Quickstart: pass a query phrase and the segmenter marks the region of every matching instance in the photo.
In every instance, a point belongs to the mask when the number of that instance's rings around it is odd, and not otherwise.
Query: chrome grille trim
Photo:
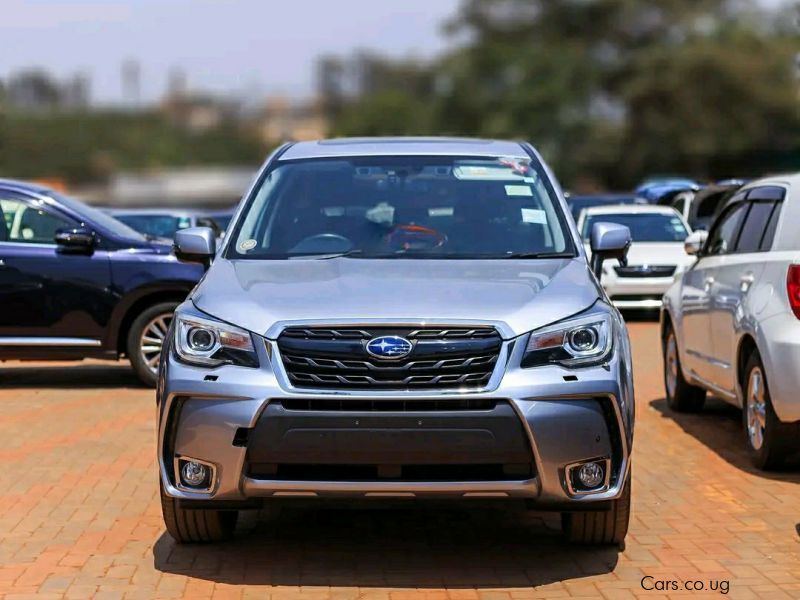
[[[429,325],[421,322],[403,321],[388,323],[338,322],[334,325],[316,321],[300,322],[277,323],[270,329],[275,332],[274,338],[265,340],[275,376],[280,386],[286,391],[319,396],[341,395],[359,397],[389,397],[401,392],[404,397],[472,394],[490,392],[499,386],[515,341],[502,339],[503,324],[493,322],[475,323],[438,323]],[[485,348],[496,339],[496,347],[492,347],[493,355],[484,351],[475,356],[433,359],[410,356],[404,361],[370,361],[368,355],[352,358],[311,357],[281,349],[279,339],[285,332],[289,332],[288,340],[304,334],[307,328],[317,335],[308,338],[318,341],[323,334],[329,339],[341,339],[345,343],[366,343],[367,339],[362,332],[373,335],[375,329],[403,329],[403,335],[414,337],[414,343],[432,343],[433,332],[447,336],[449,343],[469,336]],[[329,373],[337,377],[326,380],[317,373],[317,377],[305,377],[305,381],[298,381],[291,361],[308,364],[327,364],[335,368]],[[382,368],[394,369],[395,377],[385,377],[379,382],[374,376]],[[457,373],[462,368],[482,369],[479,373]],[[359,337],[351,336],[353,331],[359,331]]]

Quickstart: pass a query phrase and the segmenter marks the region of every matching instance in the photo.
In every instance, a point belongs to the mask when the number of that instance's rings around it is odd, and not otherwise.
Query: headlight
[[[228,364],[250,367],[258,367],[259,363],[250,332],[215,320],[191,316],[176,315],[175,338],[175,351],[181,361],[191,364],[212,367]]]
[[[613,340],[611,315],[594,314],[563,322],[534,331],[530,335],[521,366],[526,368],[550,364],[560,364],[566,366],[587,366],[600,363],[607,358],[611,351]]]

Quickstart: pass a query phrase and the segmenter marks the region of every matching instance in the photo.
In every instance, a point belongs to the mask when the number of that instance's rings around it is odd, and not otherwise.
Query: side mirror
[[[627,263],[627,254],[632,240],[630,231],[628,227],[614,223],[604,222],[598,222],[593,225],[590,238],[591,258],[590,267],[599,280],[602,272],[602,265],[605,260],[617,259],[624,267]]]
[[[684,242],[684,249],[686,253],[691,256],[695,256],[699,254],[705,244],[708,237],[708,231],[702,230],[696,230],[687,237]]]
[[[173,247],[176,256],[180,261],[201,263],[207,268],[210,264],[216,252],[216,237],[214,231],[208,227],[193,227],[176,231]]]
[[[68,253],[89,253],[93,250],[96,241],[94,233],[91,229],[84,227],[75,227],[73,228],[62,228],[57,230],[54,238],[58,248],[61,252]]]

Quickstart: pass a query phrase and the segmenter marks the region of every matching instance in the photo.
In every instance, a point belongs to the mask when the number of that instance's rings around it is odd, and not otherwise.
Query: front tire
[[[148,387],[155,387],[158,375],[158,368],[161,356],[161,352],[175,309],[179,304],[176,302],[163,302],[149,307],[137,316],[131,325],[127,339],[126,347],[127,355],[138,378]]]
[[[232,538],[238,518],[238,511],[234,510],[192,509],[185,509],[180,506],[178,500],[167,495],[163,488],[163,484],[159,482],[163,518],[167,531],[179,544],[220,542]]]
[[[706,397],[706,390],[688,383],[684,377],[680,361],[675,333],[671,325],[669,324],[663,344],[663,362],[664,380],[667,404],[673,410],[677,412],[699,412],[703,408]]]
[[[612,501],[610,510],[594,512],[590,511],[562,513],[562,526],[565,537],[570,543],[586,545],[617,545],[622,547],[629,527],[631,500],[631,475],[629,474],[624,486],[622,495],[619,499]]]
[[[763,470],[769,470],[780,466],[788,456],[800,448],[799,438],[800,428],[794,424],[781,422],[774,410],[764,369],[758,352],[754,351],[750,356],[745,366],[742,379],[743,383],[743,417],[746,440],[751,458],[756,467]]]

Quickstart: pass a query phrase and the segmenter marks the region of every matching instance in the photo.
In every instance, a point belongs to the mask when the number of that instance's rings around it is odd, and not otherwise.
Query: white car
[[[600,222],[611,222],[627,226],[631,231],[633,242],[628,254],[628,265],[622,266],[616,261],[606,261],[600,281],[612,301],[619,309],[655,310],[660,308],[664,292],[672,285],[675,275],[682,273],[694,262],[694,258],[687,255],[684,250],[684,241],[691,231],[683,217],[673,207],[648,205],[619,205],[588,208],[582,211],[577,224],[584,241],[587,245],[593,224]]]
[[[800,451],[800,348],[800,239],[795,228],[800,221],[800,178],[800,174],[756,181],[747,185],[728,200],[708,233],[698,230],[687,239],[686,251],[699,257],[694,266],[680,277],[665,295],[661,317],[666,395],[669,406],[676,411],[696,411],[702,409],[707,391],[742,409],[748,447],[756,467],[767,469],[780,465],[787,456]]]

